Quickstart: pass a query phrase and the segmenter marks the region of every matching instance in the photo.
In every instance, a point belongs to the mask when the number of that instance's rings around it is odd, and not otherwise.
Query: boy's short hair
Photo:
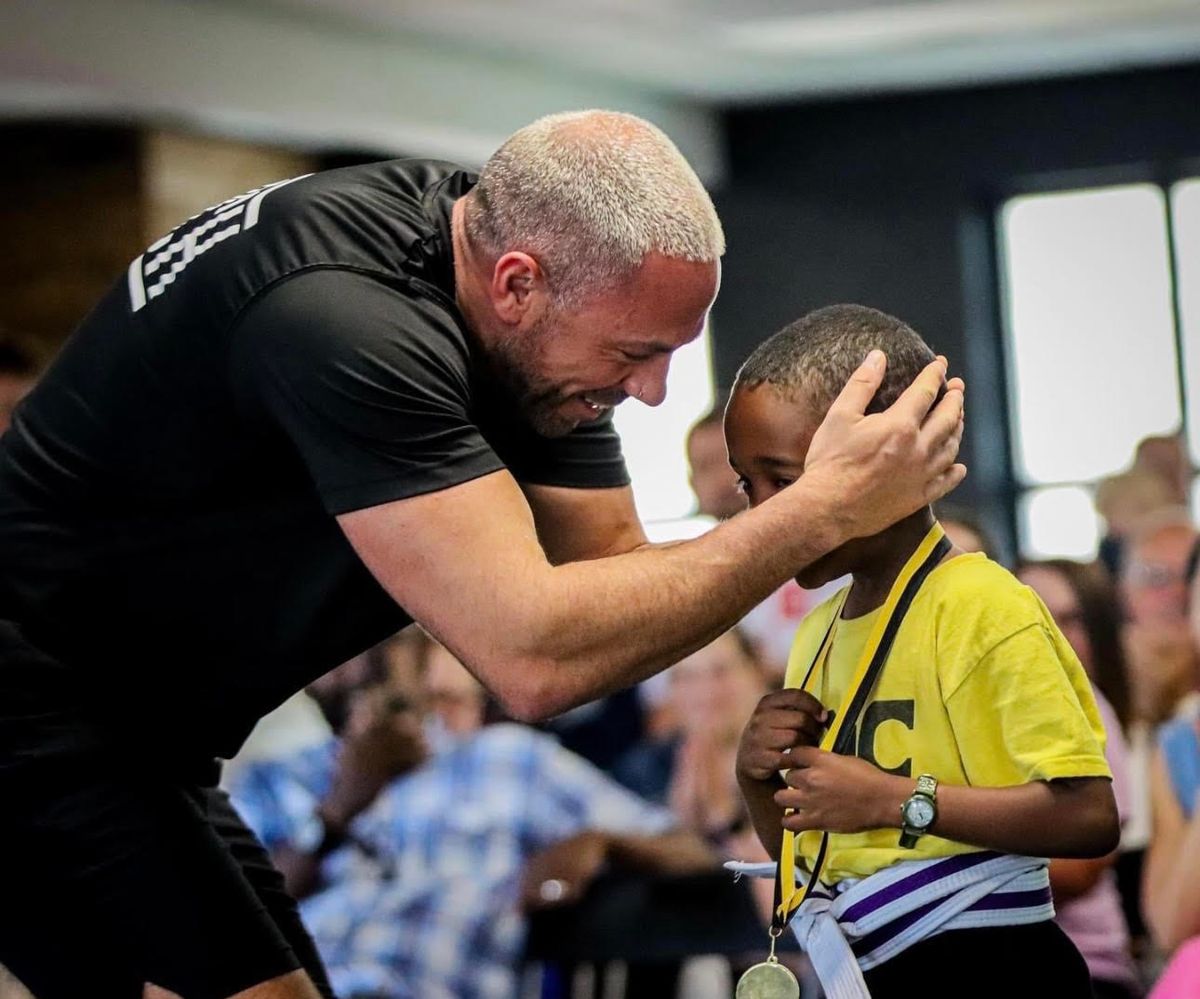
[[[789,325],[758,346],[739,370],[736,387],[752,388],[765,383],[796,397],[802,394],[820,416],[826,412],[871,349],[882,349],[888,358],[884,381],[867,409],[868,413],[880,412],[890,406],[936,356],[919,334],[904,322],[879,310],[855,304],[838,304],[812,311]]]

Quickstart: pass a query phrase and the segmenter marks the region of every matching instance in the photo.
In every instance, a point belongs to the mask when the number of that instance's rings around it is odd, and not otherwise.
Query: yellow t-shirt
[[[856,755],[885,770],[914,778],[926,772],[945,784],[1001,787],[1065,777],[1112,777],[1103,754],[1105,733],[1085,671],[1036,594],[1000,566],[978,553],[945,561],[932,571],[910,606],[856,728]],[[891,828],[852,834],[832,834],[821,880],[831,884],[848,877],[865,877],[896,862],[942,857],[980,849],[927,834],[911,850],[898,847],[899,829]],[[878,612],[839,622],[823,676],[814,673],[808,688],[825,706],[838,710]],[[814,609],[800,625],[793,644],[785,685],[800,686],[839,602],[837,595]],[[822,834],[812,830],[797,837],[798,863],[810,871]]]

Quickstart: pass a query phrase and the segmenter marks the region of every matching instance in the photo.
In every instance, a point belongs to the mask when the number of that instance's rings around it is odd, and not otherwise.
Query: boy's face
[[[751,388],[737,387],[726,410],[724,426],[730,461],[751,507],[758,506],[801,476],[812,439],[822,420],[801,393],[790,399],[767,383]],[[853,571],[858,541],[854,541],[842,546],[807,567],[794,578],[802,587],[814,588]]]

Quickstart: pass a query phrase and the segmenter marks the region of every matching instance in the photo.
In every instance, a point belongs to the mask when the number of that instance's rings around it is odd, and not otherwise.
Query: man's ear
[[[491,285],[489,289],[492,305],[497,315],[503,322],[513,325],[518,325],[528,318],[536,320],[546,306],[549,295],[544,272],[536,258],[523,252],[511,251],[499,257],[494,266]]]

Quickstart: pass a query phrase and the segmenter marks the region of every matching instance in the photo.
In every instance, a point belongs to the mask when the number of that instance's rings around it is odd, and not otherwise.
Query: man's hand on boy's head
[[[946,381],[946,360],[940,357],[926,368],[892,406],[881,413],[864,415],[886,371],[886,359],[881,351],[872,351],[833,403],[811,441],[805,467],[805,479],[821,479],[838,502],[847,538],[873,535],[947,494],[965,478],[966,467],[956,462],[963,431],[963,382],[959,377]]]
[[[736,769],[739,780],[778,781],[779,771],[793,766],[789,750],[802,746],[817,746],[824,732],[831,715],[812,694],[794,688],[787,688],[762,697],[743,731],[737,754]]]
[[[793,752],[793,765],[784,778],[786,787],[776,792],[774,798],[777,805],[793,812],[782,819],[784,828],[796,831],[816,830],[844,833],[855,833],[874,829],[900,826],[900,807],[913,789],[913,781],[886,772],[860,758],[828,752],[815,747],[803,747]]]

